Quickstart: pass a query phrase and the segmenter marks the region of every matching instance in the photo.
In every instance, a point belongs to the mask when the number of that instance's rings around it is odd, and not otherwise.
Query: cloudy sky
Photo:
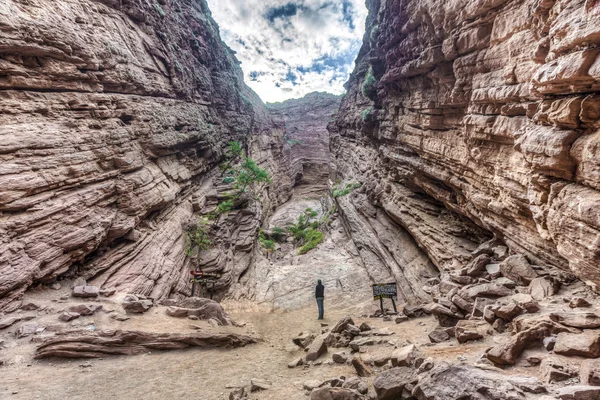
[[[220,26],[222,39],[233,49],[241,62],[247,84],[266,102],[272,102],[301,97],[312,91],[325,91],[337,94],[344,93],[343,86],[354,66],[354,59],[361,45],[367,11],[363,0],[208,0],[214,18]]]

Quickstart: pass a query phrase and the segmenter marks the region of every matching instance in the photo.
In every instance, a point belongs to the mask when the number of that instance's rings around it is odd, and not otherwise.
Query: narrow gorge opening
[[[175,0],[5,0],[0,6],[0,339],[0,397],[57,399],[72,398],[329,399],[482,400],[583,400],[600,398],[600,301],[598,297],[600,250],[600,145],[600,2],[587,0],[451,0],[297,0],[293,1]],[[322,287],[324,283],[324,317],[317,319]]]

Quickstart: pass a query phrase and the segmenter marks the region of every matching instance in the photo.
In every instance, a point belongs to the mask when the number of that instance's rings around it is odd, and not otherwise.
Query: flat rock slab
[[[96,333],[90,333],[84,331],[63,337],[54,337],[40,344],[36,350],[35,358],[39,359],[51,357],[78,358],[97,358],[112,355],[132,355],[144,353],[150,350],[174,350],[192,347],[215,348],[224,348],[241,347],[257,342],[257,339],[245,335],[227,334],[193,333],[186,334],[174,333],[155,333],[136,331],[128,331],[118,330],[116,331],[103,331]]]
[[[588,386],[581,385],[577,386],[573,386],[561,388],[558,395],[561,400],[596,400],[600,399],[600,387],[596,386]]]

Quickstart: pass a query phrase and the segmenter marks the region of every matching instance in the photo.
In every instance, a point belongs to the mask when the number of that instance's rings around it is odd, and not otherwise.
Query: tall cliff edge
[[[471,257],[471,251],[491,236],[506,243],[513,252],[522,253],[540,267],[567,269],[594,286],[600,285],[600,119],[600,2],[580,0],[486,0],[482,1],[456,0],[443,2],[432,0],[370,0],[366,2],[370,11],[363,45],[335,123],[330,125],[335,175],[363,183],[363,188],[341,204],[358,210],[364,219],[373,219],[372,204],[387,218],[405,229],[440,271],[452,271],[462,267]]]

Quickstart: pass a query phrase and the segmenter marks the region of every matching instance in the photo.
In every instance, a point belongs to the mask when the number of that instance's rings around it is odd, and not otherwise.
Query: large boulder
[[[396,367],[385,371],[376,376],[373,382],[373,386],[377,395],[377,400],[393,400],[401,398],[405,389],[405,387],[415,380],[413,369],[405,367]]]
[[[585,331],[580,334],[574,334],[565,332],[558,334],[556,343],[554,347],[554,353],[567,356],[580,356],[588,358],[595,358],[600,357],[600,331]]]
[[[554,313],[550,314],[550,319],[563,325],[576,328],[583,329],[595,329],[600,327],[600,316],[594,313],[589,313],[586,312],[582,313]]]
[[[538,275],[526,259],[521,253],[507,257],[500,265],[500,271],[503,276],[510,279],[520,285],[527,285],[534,279],[538,277]]]
[[[412,393],[413,396],[420,400],[455,400],[459,399],[480,400],[524,400],[528,398],[526,393],[543,393],[545,389],[541,382],[535,378],[507,375],[494,371],[467,366],[451,365],[447,363],[442,363],[421,376]]]
[[[230,325],[234,324],[230,316],[226,313],[221,305],[217,302],[210,299],[197,297],[190,297],[177,302],[166,309],[166,314],[173,317],[194,317],[203,320],[208,320],[213,319],[217,321],[219,325]]]

